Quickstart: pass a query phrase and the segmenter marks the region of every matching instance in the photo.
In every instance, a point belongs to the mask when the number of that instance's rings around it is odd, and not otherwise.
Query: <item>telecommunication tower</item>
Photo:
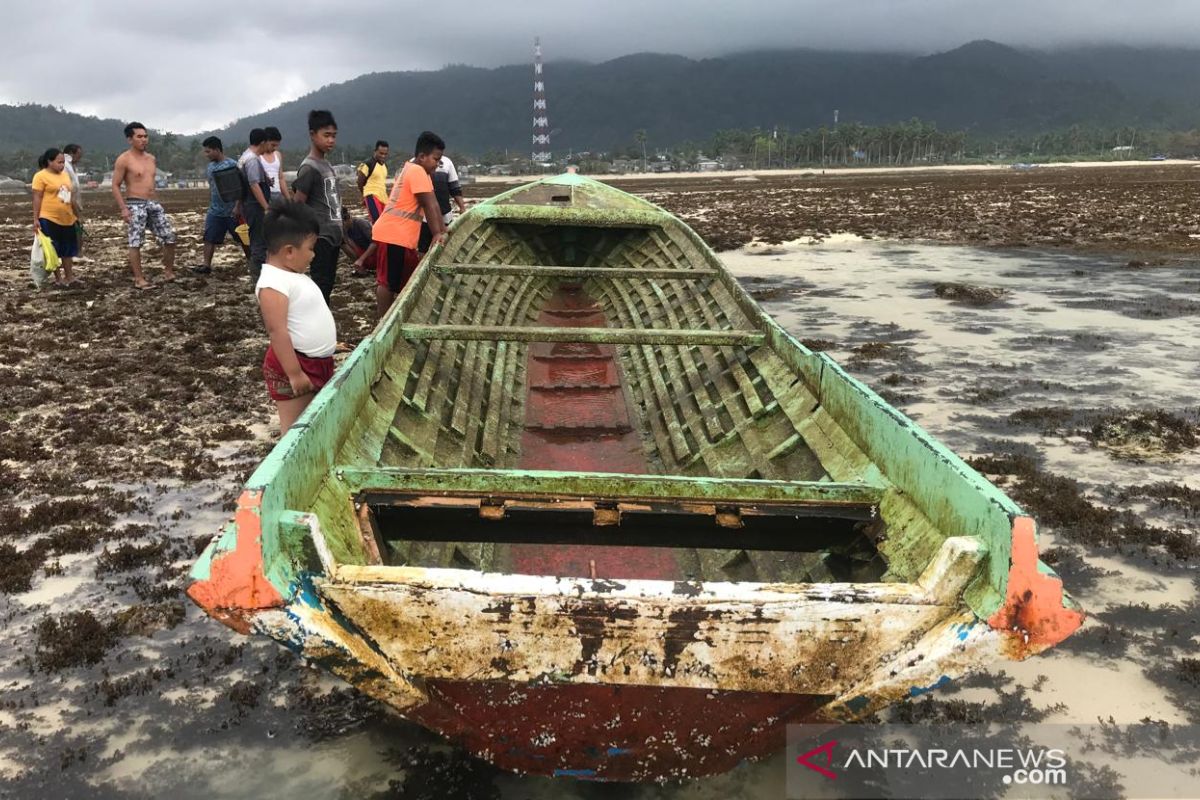
[[[549,125],[543,75],[542,51],[539,38],[535,38],[534,50],[533,134],[532,139],[533,149],[531,158],[533,162],[545,164],[551,162],[550,139],[551,130]]]

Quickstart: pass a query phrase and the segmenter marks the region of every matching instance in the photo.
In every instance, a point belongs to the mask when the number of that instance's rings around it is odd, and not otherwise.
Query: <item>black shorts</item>
[[[318,238],[314,247],[314,255],[309,268],[309,275],[321,291],[328,305],[336,279],[336,271],[340,250],[339,246],[325,238]]]
[[[74,224],[67,226],[56,223],[43,217],[38,220],[42,232],[52,241],[56,252],[60,258],[74,257],[78,255],[79,247],[77,230]]]
[[[386,288],[394,294],[399,293],[414,272],[419,262],[419,254],[415,251],[398,245],[377,243],[377,248],[381,246],[386,247],[386,251],[378,256],[376,260],[376,283]]]
[[[423,254],[428,252],[432,239],[432,235],[431,230],[427,222],[422,221],[417,249],[417,252]]]

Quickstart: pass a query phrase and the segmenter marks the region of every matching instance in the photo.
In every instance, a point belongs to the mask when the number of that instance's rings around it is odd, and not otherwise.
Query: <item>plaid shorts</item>
[[[276,401],[283,401],[295,398],[290,382],[272,346],[268,346],[262,366],[262,371],[270,397]],[[319,391],[332,377],[334,370],[334,361],[333,357],[313,358],[296,351],[296,356],[302,370],[312,383],[314,390]]]
[[[152,230],[161,245],[175,244],[176,239],[175,232],[160,203],[151,200],[132,199],[125,201],[130,213],[130,220],[128,224],[128,248],[139,249],[144,243],[147,226]]]

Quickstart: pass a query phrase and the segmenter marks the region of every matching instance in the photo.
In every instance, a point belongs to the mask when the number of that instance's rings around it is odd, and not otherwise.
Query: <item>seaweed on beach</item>
[[[500,774],[494,767],[461,751],[417,746],[401,751],[394,750],[388,754],[388,762],[403,772],[403,778],[390,780],[387,790],[370,795],[370,800],[439,800],[450,797],[466,800],[497,800],[502,796],[494,781]]]
[[[1120,455],[1136,459],[1157,454],[1174,455],[1196,447],[1200,440],[1196,435],[1200,428],[1194,421],[1161,409],[1153,409],[1148,411],[1116,411],[1103,414],[1096,419],[1084,435],[1094,445],[1106,448]]]
[[[1023,408],[1010,414],[1006,420],[1014,426],[1035,429],[1042,433],[1063,436],[1080,436],[1094,446],[1105,450],[1115,457],[1132,461],[1173,458],[1200,445],[1200,427],[1193,412],[1173,413],[1163,409],[1086,409],[1057,406]]]
[[[1085,545],[1110,547],[1119,551],[1163,552],[1173,560],[1190,561],[1200,558],[1200,540],[1193,531],[1163,528],[1145,524],[1131,512],[1108,507],[1088,499],[1079,481],[1045,471],[1030,456],[1013,453],[970,458],[967,463],[984,474],[1012,477],[1013,481],[1005,486],[1009,494],[1044,526],[1048,526],[1068,539]]]
[[[47,556],[48,548],[42,542],[22,550],[9,543],[0,542],[0,592],[9,594],[30,591],[33,576],[42,568]]]
[[[998,287],[985,287],[962,283],[947,282],[934,284],[934,292],[937,297],[967,306],[982,307],[993,305],[1009,296],[1010,292],[1006,289]]]
[[[995,699],[990,701],[969,701],[959,698],[937,698],[927,695],[918,700],[904,700],[894,706],[888,714],[888,722],[898,724],[1007,724],[1039,722],[1064,709],[1060,703],[1038,708],[1030,698],[1024,686],[1013,685],[1010,677],[1001,673],[995,680],[992,687],[996,693]]]
[[[101,661],[109,650],[116,644],[118,637],[117,625],[113,621],[99,619],[89,610],[44,616],[35,629],[35,646],[34,659],[39,670],[46,672],[53,672],[76,667],[93,665]]]
[[[1121,489],[1118,498],[1122,503],[1135,499],[1148,499],[1163,508],[1181,511],[1188,518],[1200,517],[1200,490],[1183,485],[1163,481],[1152,484],[1126,487]]]

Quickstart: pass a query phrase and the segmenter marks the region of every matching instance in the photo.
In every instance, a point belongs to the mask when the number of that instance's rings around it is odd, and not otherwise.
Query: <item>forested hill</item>
[[[60,147],[75,142],[88,150],[99,152],[116,152],[127,146],[123,131],[125,123],[114,119],[102,119],[82,115],[45,105],[26,104],[22,105],[0,105],[0,154],[21,151],[37,154],[50,147]]]
[[[945,130],[964,130],[982,136],[1061,129],[1072,125],[1112,127],[1130,125],[1181,130],[1200,127],[1200,51],[1096,47],[1050,52],[1016,49],[985,40],[930,56],[788,50],[744,53],[700,60],[668,55],[638,54],[596,64],[551,60],[545,75],[554,150],[606,149],[631,144],[635,131],[644,130],[651,146],[706,140],[719,129],[832,126],[835,108],[842,123],[885,124],[918,117]],[[274,123],[285,132],[285,147],[297,148],[304,139],[306,111],[317,106],[335,111],[342,143],[359,146],[383,137],[404,148],[426,127],[442,134],[456,151],[473,153],[510,148],[519,154],[530,149],[532,68],[525,64],[486,69],[455,65],[438,71],[374,73],[323,88],[281,107],[237,121],[218,133],[241,142],[250,128]],[[123,145],[119,122],[82,117],[39,106],[0,107],[0,150],[33,149],[74,140],[93,148],[116,149]]]
[[[645,129],[648,141],[662,145],[705,140],[719,129],[784,126],[795,129],[832,124],[834,108],[842,122],[885,124],[918,117],[947,130],[963,129],[979,135],[1030,132],[1080,125],[1116,126],[1129,124],[1180,129],[1200,127],[1200,51],[1096,47],[1051,53],[1021,50],[982,40],[927,57],[799,50],[748,53],[701,60],[654,54],[633,55],[598,64],[551,62],[544,73],[555,149],[606,149],[629,143],[636,130]],[[376,73],[325,88],[273,110],[237,122],[224,132],[240,139],[251,128],[268,122],[303,135],[308,109],[327,106],[337,114],[341,138],[349,144],[367,144],[379,136],[408,143],[425,127],[441,133],[455,149],[476,152],[499,148],[529,149],[532,69],[526,64],[488,70],[458,66],[435,72]]]

